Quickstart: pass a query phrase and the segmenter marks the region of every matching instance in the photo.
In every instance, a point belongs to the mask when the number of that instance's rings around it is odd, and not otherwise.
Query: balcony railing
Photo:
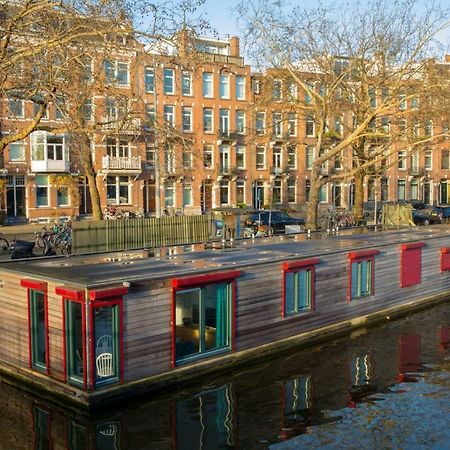
[[[108,156],[103,156],[102,161],[102,170],[141,170],[141,156],[121,157],[115,157],[106,155]]]
[[[283,173],[282,168],[277,166],[272,166],[270,172],[271,174],[277,176],[281,175]]]
[[[320,169],[320,175],[324,176],[328,176],[333,174],[335,170],[335,168],[331,166],[327,165],[325,166],[321,166]]]
[[[410,175],[413,176],[425,176],[425,169],[421,168],[417,166],[412,166],[410,169]]]
[[[70,172],[70,162],[63,160],[31,160],[31,172]]]
[[[198,55],[200,59],[204,62],[217,62],[227,64],[231,64],[236,65],[242,67],[244,66],[244,57],[238,57],[211,53],[207,53],[199,52]]]

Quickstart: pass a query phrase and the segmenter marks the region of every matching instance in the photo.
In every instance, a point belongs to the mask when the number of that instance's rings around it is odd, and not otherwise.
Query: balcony
[[[31,172],[37,173],[54,172],[70,172],[70,161],[62,160],[53,160],[31,160]]]
[[[277,176],[281,176],[283,172],[282,168],[277,166],[273,166],[275,167],[271,167],[270,172],[271,175]]]
[[[199,52],[197,55],[202,62],[217,62],[225,64],[231,64],[236,65],[240,67],[244,67],[244,58],[240,57],[210,53]]]
[[[110,171],[113,170],[131,170],[135,171],[137,170],[141,170],[141,156],[122,157],[104,156],[102,158],[102,170]]]
[[[239,133],[234,131],[233,132],[229,131],[219,131],[218,133],[218,137],[217,144],[220,145],[224,142],[230,141],[231,142],[235,142],[240,141],[244,137],[243,133]]]
[[[323,176],[328,176],[333,174],[335,170],[335,168],[328,165],[322,165],[320,168],[320,175]]]
[[[425,169],[421,168],[417,166],[411,166],[409,172],[411,176],[416,177],[422,177],[426,175]]]

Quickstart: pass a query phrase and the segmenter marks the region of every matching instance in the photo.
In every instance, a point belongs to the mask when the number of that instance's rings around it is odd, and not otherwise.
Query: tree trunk
[[[354,199],[353,214],[355,222],[360,222],[363,220],[364,212],[364,174],[361,172],[357,172],[354,177],[355,191],[354,195]]]
[[[318,175],[319,171],[319,168],[313,168],[311,178],[311,183],[310,188],[309,199],[307,203],[306,216],[306,229],[313,231],[317,230],[317,216],[319,201],[319,192],[321,185],[320,180]]]

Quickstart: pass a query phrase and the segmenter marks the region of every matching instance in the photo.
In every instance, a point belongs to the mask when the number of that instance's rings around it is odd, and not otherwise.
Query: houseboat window
[[[175,313],[176,319],[176,350],[176,362],[178,362],[207,353],[222,349],[229,349],[231,342],[231,283],[223,283],[219,284],[211,284],[196,288],[176,291],[176,309]]]
[[[37,370],[46,371],[48,370],[47,350],[47,338],[46,316],[47,312],[44,292],[29,289],[30,311],[31,354],[31,366]]]
[[[285,272],[285,315],[289,315],[296,314],[300,312],[310,310],[312,306],[312,268],[296,271]]]
[[[51,442],[50,431],[50,413],[46,410],[37,406],[33,406],[32,411],[33,418],[34,438],[34,449],[47,449],[52,448]]]
[[[351,262],[351,299],[359,298],[365,296],[372,295],[373,289],[372,270],[372,266],[373,262],[371,258],[366,260],[359,260]]]
[[[65,300],[65,312],[66,354],[66,366],[68,381],[77,384],[83,384],[84,380],[84,363],[85,357],[83,341],[84,340],[83,325],[83,303]]]
[[[119,341],[120,337],[119,324],[119,304],[100,306],[94,308],[93,312],[94,322],[94,344],[95,348],[94,352],[95,358],[95,382],[97,386],[119,381]]]
[[[88,448],[88,442],[89,436],[87,427],[86,427],[71,420],[69,422],[68,432],[67,447],[70,450],[77,450],[81,449]]]

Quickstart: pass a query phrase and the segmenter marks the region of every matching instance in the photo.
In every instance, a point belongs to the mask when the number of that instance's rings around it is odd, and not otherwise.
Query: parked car
[[[422,213],[416,209],[412,209],[412,219],[415,225],[429,225],[430,223],[429,216],[425,214]]]
[[[449,223],[450,221],[450,205],[440,205],[435,207],[434,207],[430,214],[429,215],[429,222],[432,223]]]
[[[276,210],[262,210],[251,214],[249,218],[245,221],[245,226],[253,228],[263,224],[271,229],[269,234],[281,234],[285,233],[285,227],[288,225],[300,225],[300,231],[305,231],[304,223],[305,224],[304,219],[293,217],[284,212]]]

